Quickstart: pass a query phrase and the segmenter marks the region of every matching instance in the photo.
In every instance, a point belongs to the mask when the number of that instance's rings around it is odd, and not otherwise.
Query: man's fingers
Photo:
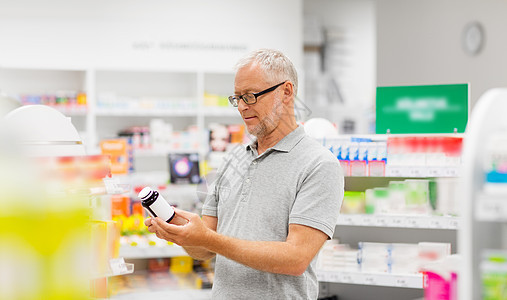
[[[152,219],[151,217],[144,220],[144,222],[145,226],[150,227],[152,224]]]
[[[181,228],[181,225],[176,225],[168,223],[158,217],[152,220],[156,222],[152,222],[152,224],[155,223],[160,229],[170,233],[174,232],[175,233],[179,232]]]
[[[188,220],[189,220],[196,215],[195,214],[176,208],[174,208],[175,213],[184,218]]]
[[[171,242],[175,243],[174,237],[175,236],[163,230],[157,230],[155,233],[158,238]]]

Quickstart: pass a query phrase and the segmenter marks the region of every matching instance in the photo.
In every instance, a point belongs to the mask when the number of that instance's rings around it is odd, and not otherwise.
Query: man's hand
[[[184,225],[188,223],[188,220],[185,218],[176,213],[175,214],[175,215],[171,221],[170,224],[180,225]],[[147,229],[151,232],[153,231],[150,231],[150,227],[152,224],[152,220],[154,220],[150,217],[146,219],[145,218],[144,224],[149,228]],[[176,210],[173,206],[173,208],[176,212]]]
[[[177,217],[178,224],[184,219],[184,224],[178,225],[172,223],[167,223],[159,218],[149,219],[145,220],[145,225],[147,225],[149,231],[156,234],[160,238],[172,242],[181,246],[202,246],[207,240],[212,231],[206,226],[198,215],[175,208],[176,215],[175,220]]]

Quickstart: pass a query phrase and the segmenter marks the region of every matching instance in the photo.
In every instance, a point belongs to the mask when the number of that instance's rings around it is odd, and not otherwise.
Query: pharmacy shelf
[[[87,94],[87,105],[79,106],[57,107],[64,115],[72,117],[79,126],[87,153],[96,153],[100,140],[106,136],[109,137],[130,126],[146,125],[149,118],[163,118],[175,124],[197,125],[198,132],[203,132],[211,122],[240,123],[241,119],[237,110],[230,106],[205,106],[205,94],[216,95],[225,95],[230,93],[234,80],[234,72],[228,72],[196,69],[192,70],[138,68],[133,69],[115,68],[111,69],[83,68],[70,68],[54,65],[29,66],[22,65],[5,65],[0,70],[0,79],[9,89],[3,91],[10,95],[39,94],[42,86],[44,91],[81,91]],[[207,150],[204,146],[198,152],[203,153]],[[199,139],[205,137],[199,134]]]
[[[157,258],[170,257],[185,256],[189,256],[182,247],[176,245],[158,246],[134,246],[122,245],[120,248],[120,255],[126,259],[136,259]]]
[[[167,289],[169,290],[155,291],[143,291],[127,293],[113,296],[109,299],[130,299],[128,300],[137,299],[163,300],[170,299],[181,299],[204,300],[208,300],[212,298],[212,290],[210,289]]]
[[[131,117],[135,116],[144,117],[151,117],[155,116],[164,117],[164,116],[171,117],[196,117],[196,108],[190,109],[135,109],[137,110],[131,109],[109,108],[97,108],[96,113],[97,116],[108,117],[114,116],[117,117]]]
[[[51,106],[62,113],[66,116],[72,117],[77,116],[86,116],[88,112],[88,107],[85,105],[79,105],[75,106],[67,105],[57,105],[55,106]]]
[[[423,289],[423,274],[399,274],[377,273],[371,273],[339,271],[329,271],[317,270],[317,277],[320,282],[343,283],[376,286],[410,288]]]
[[[460,167],[424,167],[425,166],[417,167],[393,167],[388,165],[386,166],[385,177],[409,177],[416,178],[439,177],[459,177],[460,171]]]
[[[419,215],[383,215],[349,214],[339,214],[337,226],[359,226],[382,227],[405,228],[436,229],[457,230],[459,225],[459,218],[451,216],[441,216]]]
[[[215,106],[204,106],[203,108],[205,117],[206,116],[215,116],[219,117],[224,116],[235,116],[240,117],[240,115],[236,108],[235,108],[231,106],[227,107]]]
[[[166,156],[171,153],[181,154],[192,153],[197,153],[201,150],[199,149],[168,149],[164,150],[154,149],[147,149],[137,148],[139,149],[134,149],[133,154],[136,157],[157,157]]]
[[[382,176],[351,175],[346,175],[345,178],[410,178],[442,178],[440,177],[454,178],[459,177],[460,171],[460,167],[394,167],[387,165],[386,167],[385,174]]]

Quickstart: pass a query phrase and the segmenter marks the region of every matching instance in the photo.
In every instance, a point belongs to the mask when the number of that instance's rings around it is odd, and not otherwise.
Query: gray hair
[[[259,49],[248,54],[239,60],[235,67],[238,70],[249,65],[254,63],[260,66],[262,70],[263,70],[267,80],[277,83],[287,80],[291,81],[294,87],[294,95],[297,95],[298,79],[297,72],[292,62],[281,51],[270,49]]]

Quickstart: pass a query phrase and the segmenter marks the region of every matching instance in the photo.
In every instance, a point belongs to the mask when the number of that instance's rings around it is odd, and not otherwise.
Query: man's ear
[[[294,97],[293,98],[294,91],[294,87],[292,82],[288,81],[283,85],[283,101],[286,102],[291,101]]]

